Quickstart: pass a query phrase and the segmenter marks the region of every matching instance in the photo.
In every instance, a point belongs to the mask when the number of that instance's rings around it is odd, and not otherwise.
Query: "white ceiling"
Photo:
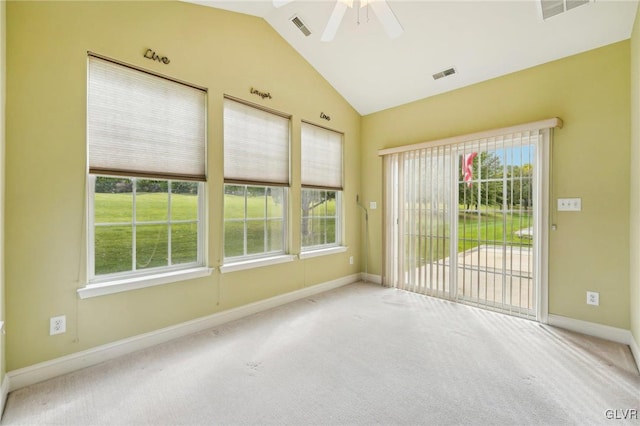
[[[471,1],[387,0],[405,32],[397,38],[390,40],[371,10],[368,23],[365,9],[360,9],[360,24],[357,23],[357,8],[348,9],[333,42],[321,42],[320,37],[335,5],[335,0],[296,0],[280,8],[274,8],[272,0],[187,0],[191,2],[262,17],[330,83],[360,114],[364,115],[438,94],[630,38],[638,4],[636,0],[597,0],[543,21],[539,2],[533,0]],[[294,15],[298,15],[312,32],[307,38],[289,20]],[[454,66],[456,75],[434,81],[431,75]]]

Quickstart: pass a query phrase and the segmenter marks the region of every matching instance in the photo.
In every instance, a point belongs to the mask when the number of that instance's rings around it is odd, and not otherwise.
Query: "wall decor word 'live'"
[[[144,55],[144,57],[148,59],[153,60],[164,63],[165,64],[169,64],[170,62],[169,58],[165,56],[160,56],[156,54],[156,52],[151,49],[147,49],[147,50]]]
[[[331,119],[330,116],[327,115],[322,112],[320,114],[320,118],[324,119],[328,121],[332,120]]]
[[[272,97],[270,93],[268,92],[263,92],[253,88],[252,86],[250,89],[250,93],[259,96],[263,99],[267,98],[272,99]]]

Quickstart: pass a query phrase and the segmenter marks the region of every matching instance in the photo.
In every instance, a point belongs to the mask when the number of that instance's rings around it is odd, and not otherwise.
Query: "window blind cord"
[[[548,130],[548,152],[549,150],[548,159],[548,168],[549,190],[549,196],[550,200],[549,204],[550,208],[550,213],[549,211],[551,226],[551,230],[557,230],[557,204],[554,204],[555,196],[554,173],[553,175],[554,165],[553,161],[554,157],[554,149],[553,136],[554,132],[553,128]]]
[[[88,214],[87,209],[88,191],[89,179],[87,173],[84,173],[82,199],[82,211],[80,223],[81,225],[79,236],[79,242],[78,246],[79,250],[78,255],[78,264],[76,280],[75,280],[78,285],[77,289],[82,288],[81,278],[83,266],[88,264],[86,257],[83,253],[87,239],[86,238]],[[79,343],[80,339],[79,338],[79,304],[80,298],[76,297],[75,300],[75,326],[73,343]],[[85,277],[86,275],[86,269],[85,271]]]
[[[369,249],[368,248],[369,242],[368,213],[367,209],[359,202],[359,195],[356,195],[356,201],[357,205],[364,211],[365,215],[365,256],[364,261],[365,259],[365,273],[364,282],[367,283],[368,281],[368,253]]]
[[[137,261],[137,268],[146,268],[151,262],[155,257],[156,252],[159,244],[159,241],[161,229],[159,226],[157,233],[156,234],[156,240],[154,246],[154,248],[147,261],[147,262],[143,263],[143,264]]]
[[[80,224],[79,242],[78,246],[79,250],[78,255],[78,265],[76,279],[76,283],[78,283],[78,289],[84,286],[80,283],[81,279],[83,264],[83,256],[82,252],[84,247],[86,243],[87,221],[87,208],[88,186],[88,177],[85,172],[83,180],[82,205],[82,210]]]

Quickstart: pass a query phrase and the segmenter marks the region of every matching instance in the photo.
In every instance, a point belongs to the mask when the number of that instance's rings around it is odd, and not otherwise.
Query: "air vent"
[[[306,26],[302,20],[296,15],[295,15],[289,20],[306,36],[310,36],[311,32]]]
[[[453,68],[449,68],[449,69],[433,74],[433,79],[436,80],[452,75],[456,73],[456,70]]]
[[[549,18],[573,9],[583,5],[589,3],[590,0],[540,0],[543,19],[545,20]]]

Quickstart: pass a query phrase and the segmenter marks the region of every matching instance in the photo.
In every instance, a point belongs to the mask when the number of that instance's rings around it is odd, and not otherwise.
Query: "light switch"
[[[561,198],[557,199],[558,205],[557,207],[558,211],[581,211],[581,198]]]
[[[377,203],[375,201],[371,201],[370,203],[369,201],[369,206],[371,210],[373,210],[377,209]]]

